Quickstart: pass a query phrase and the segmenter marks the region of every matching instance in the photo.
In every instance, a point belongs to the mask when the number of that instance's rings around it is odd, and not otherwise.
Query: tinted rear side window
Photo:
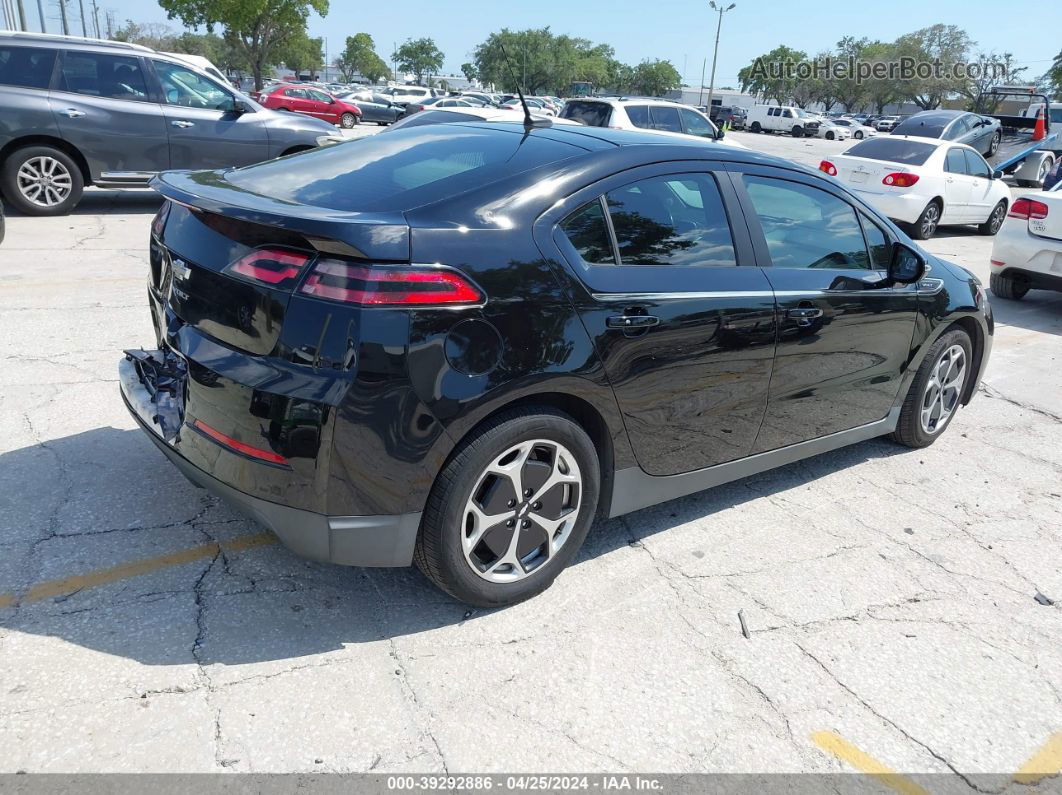
[[[625,108],[627,114],[632,124],[637,127],[646,129],[650,128],[649,110],[649,106],[643,105],[630,105]]]
[[[595,200],[576,211],[561,222],[560,227],[572,247],[584,263],[590,265],[606,264],[611,265],[616,264],[611,240],[600,200]]]
[[[92,96],[126,100],[149,101],[148,91],[139,58],[127,56],[116,56],[69,51],[64,54],[60,78],[59,90]]]
[[[0,84],[31,88],[45,89],[49,87],[57,51],[47,49],[3,46],[0,50]]]
[[[651,125],[653,129],[674,132],[683,132],[677,107],[650,106],[650,111]]]
[[[849,156],[914,165],[923,165],[936,149],[935,145],[907,140],[900,138],[887,137],[883,138],[868,138],[845,152]]]
[[[588,126],[599,127],[604,127],[608,125],[612,110],[611,106],[603,102],[569,101],[564,107],[560,115],[564,118],[580,122]]]
[[[523,126],[507,125],[508,129],[473,126],[433,125],[425,127],[408,127],[385,134],[310,151],[299,156],[297,166],[285,159],[269,161],[240,169],[225,175],[229,183],[251,192],[293,202],[346,211],[403,210],[427,204],[534,167],[571,158],[585,152],[583,148],[524,133]]]

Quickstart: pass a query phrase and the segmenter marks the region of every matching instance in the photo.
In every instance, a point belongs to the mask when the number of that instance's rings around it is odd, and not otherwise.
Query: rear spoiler
[[[149,185],[167,199],[193,209],[265,226],[277,227],[302,236],[320,251],[345,256],[384,261],[407,262],[410,256],[410,238],[408,225],[403,213],[372,213],[345,211],[283,201],[242,189],[225,180],[223,170],[211,171],[166,171],[153,178]]]

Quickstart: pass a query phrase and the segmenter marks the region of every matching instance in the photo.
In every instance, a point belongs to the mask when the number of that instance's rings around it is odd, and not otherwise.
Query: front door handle
[[[807,327],[811,326],[812,320],[822,317],[824,313],[822,309],[811,307],[794,307],[786,310],[786,317],[797,320],[796,325],[800,327]]]
[[[189,128],[194,126],[194,122],[183,120],[175,120],[171,121],[171,125],[175,127],[182,128]]]
[[[76,118],[82,117],[87,114],[83,111],[72,108],[66,108],[57,112],[71,119]]]
[[[611,329],[637,329],[646,328],[657,325],[660,322],[658,317],[649,315],[620,315],[607,317],[606,326]]]

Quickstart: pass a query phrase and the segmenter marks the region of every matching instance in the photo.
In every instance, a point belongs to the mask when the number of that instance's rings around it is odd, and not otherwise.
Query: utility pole
[[[37,0],[37,3],[41,26],[41,31],[46,34],[47,30],[44,9],[43,4],[43,0]]]
[[[702,70],[700,82],[699,87],[700,88],[698,105],[703,105],[703,89],[704,79],[706,68],[706,57],[702,62]]]
[[[95,37],[100,38],[101,36],[99,20],[99,12],[97,0],[92,0],[92,8],[95,33]]]
[[[28,30],[27,18],[23,0],[17,0],[17,5],[20,29],[24,32]]]
[[[63,35],[69,36],[69,27],[66,6],[67,0],[58,0],[61,14],[61,22]]]
[[[716,4],[715,0],[709,0],[709,5],[713,10],[717,11],[719,16],[717,25],[717,29],[709,89],[707,109],[707,114],[711,119],[711,108],[714,89],[714,80],[716,72],[717,59],[721,25],[723,14],[735,8],[736,4],[732,3],[725,8]]]
[[[88,32],[85,14],[84,4],[84,0],[79,0],[79,7],[81,19],[81,24],[84,37],[88,38]]]

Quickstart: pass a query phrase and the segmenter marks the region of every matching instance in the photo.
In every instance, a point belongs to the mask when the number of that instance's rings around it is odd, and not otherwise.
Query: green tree
[[[787,102],[792,98],[797,84],[797,79],[794,73],[795,65],[807,60],[807,53],[780,44],[771,51],[756,58],[750,64],[739,71],[738,76],[742,90],[764,98],[766,101],[774,100],[780,104]]]
[[[633,82],[635,90],[646,96],[661,96],[668,91],[681,87],[681,77],[670,61],[662,60],[644,61],[634,67]]]
[[[1062,98],[1062,51],[1054,58],[1052,65],[1044,75],[1038,81],[1044,88],[1046,92],[1056,98]]]
[[[952,68],[955,64],[967,62],[973,42],[965,31],[954,25],[944,25],[939,23],[900,37],[895,44],[896,56],[910,58],[919,63],[940,63],[943,67],[943,74],[900,81],[900,91],[903,97],[912,101],[925,110],[937,108],[944,99],[955,93],[963,93],[967,86],[966,80],[952,73]]]
[[[413,72],[418,84],[422,83],[424,76],[437,72],[442,68],[444,56],[431,38],[421,38],[415,40],[409,39],[393,53],[392,58],[404,72]]]
[[[897,77],[884,74],[879,77],[872,77],[864,81],[864,86],[866,93],[866,101],[871,104],[874,110],[879,114],[884,112],[885,107],[904,98],[905,92],[903,81]],[[885,63],[894,62],[898,56],[896,45],[884,42],[872,42],[863,49],[862,57],[872,63],[876,62]]]
[[[992,51],[987,53],[979,52],[975,61],[980,71],[978,75],[972,77],[959,91],[970,100],[967,104],[968,109],[990,114],[997,112],[1002,96],[990,101],[983,95],[994,86],[1017,84],[1021,82],[1029,67],[1015,67],[1013,53],[1007,52],[1000,55]],[[978,102],[987,103],[979,107]]]
[[[863,57],[863,53],[871,43],[866,37],[857,39],[853,36],[846,36],[837,42],[834,54],[836,58],[844,62],[846,66],[845,73],[833,80],[833,92],[837,100],[848,113],[861,109],[867,101],[867,90],[854,72],[848,72],[847,64]]]
[[[309,73],[314,80],[324,60],[323,51],[323,38],[311,38],[303,31],[292,36],[276,49],[275,62],[280,63],[297,74]]]
[[[334,61],[334,65],[339,69],[344,80],[349,82],[356,73],[365,77],[371,82],[376,82],[389,72],[387,65],[375,51],[375,45],[371,36],[366,33],[358,33],[351,37],[347,37],[344,50]]]
[[[254,77],[256,90],[263,85],[263,74],[268,66],[277,62],[277,50],[300,34],[305,37],[306,24],[311,10],[323,16],[328,13],[329,0],[158,0],[171,19],[178,19],[187,26],[194,27],[204,26],[211,32],[218,26],[223,27],[227,39],[244,57]]]
[[[470,62],[467,62],[461,65],[461,72],[470,83],[477,81],[478,77],[478,73],[475,64]]]

